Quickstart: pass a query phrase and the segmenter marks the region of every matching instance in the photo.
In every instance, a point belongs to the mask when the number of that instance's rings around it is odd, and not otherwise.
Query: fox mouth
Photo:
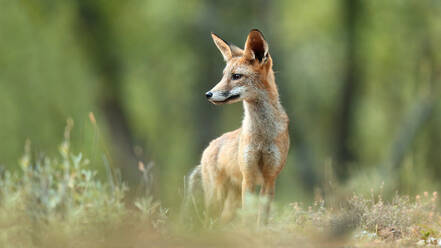
[[[233,94],[235,95],[231,95],[224,100],[220,101],[210,100],[214,103],[217,104],[226,103],[233,100],[240,98],[240,94]]]

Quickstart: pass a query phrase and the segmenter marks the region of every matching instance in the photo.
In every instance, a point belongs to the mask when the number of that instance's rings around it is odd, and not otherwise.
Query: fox
[[[244,115],[241,127],[212,140],[202,154],[200,165],[196,166],[189,176],[189,191],[193,191],[197,182],[201,180],[205,209],[218,209],[221,222],[230,222],[234,217],[235,211],[240,208],[247,209],[247,196],[257,194],[257,187],[260,186],[260,197],[266,198],[259,207],[257,220],[258,224],[267,224],[272,200],[275,194],[276,179],[286,163],[290,142],[288,129],[289,119],[281,104],[273,70],[273,62],[268,50],[268,45],[261,31],[253,28],[248,35],[243,49],[227,42],[212,32],[211,37],[226,63],[221,80],[209,91],[204,94],[210,103],[217,105],[229,104],[243,102]]]

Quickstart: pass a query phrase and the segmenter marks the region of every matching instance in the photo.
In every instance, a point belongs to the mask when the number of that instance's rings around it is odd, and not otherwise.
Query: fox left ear
[[[224,40],[220,38],[220,37],[213,33],[211,33],[212,38],[215,44],[221,53],[225,61],[226,61],[230,60],[233,56],[232,51],[228,43]]]
[[[245,46],[244,56],[248,57],[248,59],[252,60],[256,59],[261,63],[263,63],[267,61],[268,55],[268,45],[264,38],[262,33],[258,30],[256,29],[252,29],[254,30],[251,30],[248,36],[246,41]]]

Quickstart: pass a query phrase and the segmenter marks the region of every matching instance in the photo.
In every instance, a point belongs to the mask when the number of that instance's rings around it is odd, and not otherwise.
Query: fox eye
[[[232,74],[232,80],[237,80],[241,78],[242,76],[242,74],[238,74],[234,73],[236,74]]]

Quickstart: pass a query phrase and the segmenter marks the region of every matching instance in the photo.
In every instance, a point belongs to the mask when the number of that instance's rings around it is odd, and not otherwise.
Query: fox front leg
[[[268,223],[271,204],[273,200],[275,193],[275,180],[270,179],[265,181],[261,189],[260,196],[260,203],[258,217],[258,224],[261,225],[267,225]]]

